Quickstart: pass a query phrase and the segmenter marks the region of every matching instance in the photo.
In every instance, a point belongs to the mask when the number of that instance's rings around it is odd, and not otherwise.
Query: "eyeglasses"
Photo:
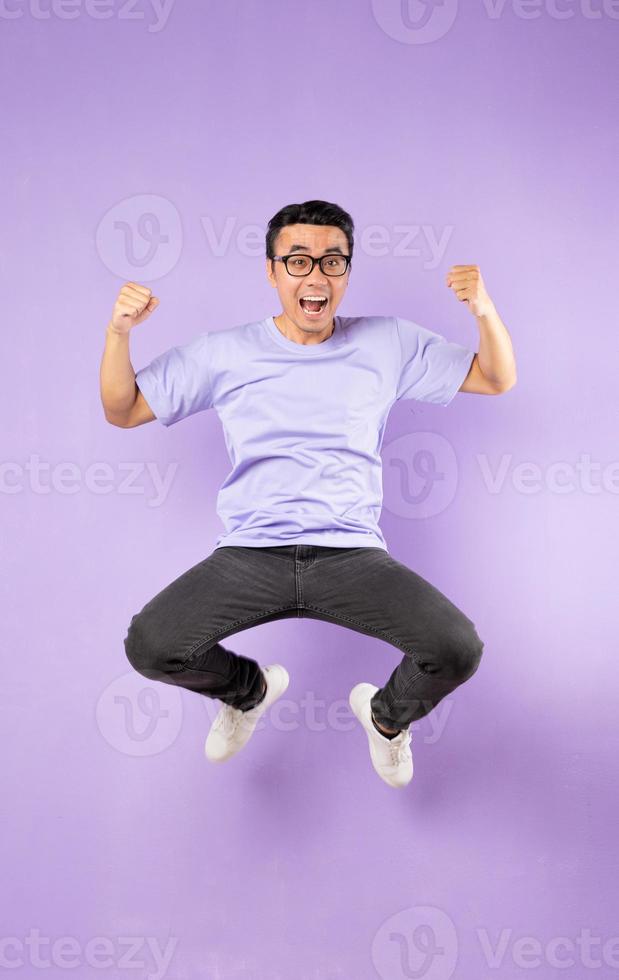
[[[322,272],[329,276],[339,276],[344,275],[350,263],[350,256],[337,253],[328,253],[319,258],[300,253],[293,253],[283,256],[274,256],[273,261],[284,261],[287,273],[293,276],[306,276],[313,272],[314,266],[318,263]]]

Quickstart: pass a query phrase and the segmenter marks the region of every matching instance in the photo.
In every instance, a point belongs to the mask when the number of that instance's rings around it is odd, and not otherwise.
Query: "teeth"
[[[326,302],[326,297],[320,296],[314,296],[309,295],[301,297],[301,299],[314,300],[318,301],[319,300],[325,300]]]

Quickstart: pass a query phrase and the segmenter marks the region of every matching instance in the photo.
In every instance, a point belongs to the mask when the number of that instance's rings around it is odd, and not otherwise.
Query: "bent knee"
[[[465,622],[451,632],[445,647],[444,656],[444,668],[443,673],[461,682],[470,678],[478,669],[482,656],[484,645],[472,623]]]
[[[151,679],[159,679],[180,668],[181,660],[174,652],[171,645],[167,643],[160,630],[156,629],[150,624],[148,616],[138,613],[133,616],[129,625],[127,634],[124,640],[125,653],[129,662],[138,672]]]
[[[459,651],[458,664],[462,679],[465,680],[472,676],[478,669],[482,656],[484,644],[472,623],[463,631],[462,642]]]

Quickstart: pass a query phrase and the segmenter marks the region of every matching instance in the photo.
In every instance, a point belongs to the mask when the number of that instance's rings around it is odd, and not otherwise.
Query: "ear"
[[[274,264],[272,258],[266,258],[266,271],[267,277],[272,286],[276,287],[276,282],[273,270]]]

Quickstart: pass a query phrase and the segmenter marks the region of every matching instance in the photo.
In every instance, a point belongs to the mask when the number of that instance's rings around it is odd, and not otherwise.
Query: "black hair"
[[[335,226],[339,228],[346,234],[350,258],[352,259],[354,240],[354,224],[351,215],[336,204],[320,200],[311,200],[300,204],[296,203],[285,206],[273,216],[269,222],[266,237],[266,257],[272,259],[275,255],[275,241],[280,230],[285,226],[300,223],[306,224]]]

